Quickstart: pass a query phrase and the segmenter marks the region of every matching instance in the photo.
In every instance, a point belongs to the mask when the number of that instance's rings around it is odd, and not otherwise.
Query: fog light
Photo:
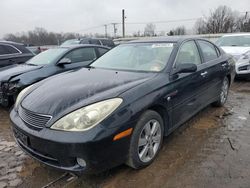
[[[77,158],[77,163],[82,167],[86,167],[86,161],[85,160],[81,158]]]

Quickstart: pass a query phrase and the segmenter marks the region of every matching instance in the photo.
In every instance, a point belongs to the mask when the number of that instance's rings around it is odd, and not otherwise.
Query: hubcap
[[[221,103],[225,103],[226,99],[227,99],[228,91],[228,84],[227,80],[224,80],[222,86],[220,97],[221,99]]]
[[[140,135],[138,143],[138,155],[141,161],[144,162],[148,162],[153,159],[157,152],[159,148],[161,140],[162,132],[160,124],[157,120],[151,120],[147,123],[146,123],[141,132]]]

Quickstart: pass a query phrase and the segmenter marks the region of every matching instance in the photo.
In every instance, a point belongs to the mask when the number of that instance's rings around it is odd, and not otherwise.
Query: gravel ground
[[[231,89],[228,102],[224,108],[219,108],[207,107],[165,139],[162,149],[154,163],[150,166],[139,171],[133,170],[124,165],[115,168],[101,174],[95,175],[82,176],[78,178],[45,166],[32,159],[21,151],[14,141],[10,128],[8,113],[6,110],[0,109],[0,188],[5,187],[42,187],[46,185],[50,187],[127,187],[201,187],[222,188],[239,187],[246,188],[250,187],[250,86],[250,82],[235,82]]]

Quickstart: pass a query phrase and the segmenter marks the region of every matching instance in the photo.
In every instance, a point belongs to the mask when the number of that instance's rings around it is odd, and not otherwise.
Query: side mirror
[[[63,58],[56,64],[58,65],[71,64],[72,63],[70,59],[68,58]]]
[[[184,63],[179,65],[178,65],[175,70],[174,72],[175,74],[180,73],[189,73],[196,72],[197,70],[197,65],[192,63]]]

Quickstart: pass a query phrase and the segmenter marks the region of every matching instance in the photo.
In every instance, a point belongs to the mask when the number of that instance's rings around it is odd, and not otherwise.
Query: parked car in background
[[[125,163],[136,169],[142,168],[151,164],[159,152],[163,141],[163,137],[168,135],[192,116],[211,103],[216,106],[223,106],[227,99],[229,87],[234,77],[234,59],[212,43],[206,40],[192,38],[168,37],[168,38],[137,41],[121,44],[108,52],[91,64],[90,68],[64,73],[42,81],[25,89],[19,94],[15,106],[10,115],[16,140],[19,146],[26,152],[38,160],[50,166],[68,171],[89,173],[104,170]]]
[[[61,46],[69,45],[80,44],[92,44],[106,46],[111,48],[115,47],[115,45],[112,39],[102,38],[81,38],[79,39],[72,39],[68,40],[63,43],[62,44]]]
[[[36,55],[40,53],[41,51],[41,50],[40,46],[29,46],[31,45],[25,47],[32,52],[32,53]]]
[[[25,47],[23,44],[16,43],[8,41],[0,41],[0,68],[15,64],[21,64],[25,62],[34,56],[34,54],[27,49]]]
[[[92,61],[96,59],[105,53],[109,50],[109,48],[95,45],[76,45],[78,46],[63,47],[53,48],[43,52],[34,57],[24,64],[22,65],[13,65],[10,67],[0,69],[0,105],[5,106],[9,106],[13,104],[19,92],[24,88],[41,80],[50,76],[70,70],[80,68],[89,65]],[[63,79],[62,82],[66,82]],[[55,90],[58,88],[55,86]]]
[[[245,78],[250,80],[250,33],[244,33],[240,34],[232,34],[224,35],[223,37],[219,38],[217,42],[215,43],[219,46],[227,53],[233,55],[236,61],[236,77],[241,78]]]

